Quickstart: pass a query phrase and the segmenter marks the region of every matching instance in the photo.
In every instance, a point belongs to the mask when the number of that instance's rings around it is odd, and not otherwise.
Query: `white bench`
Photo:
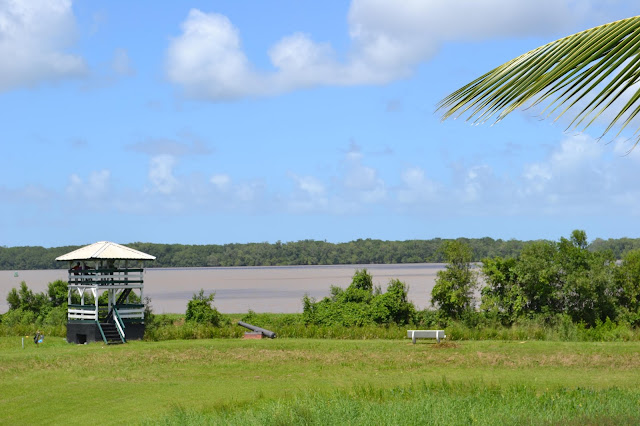
[[[419,338],[435,338],[438,344],[440,340],[446,338],[446,335],[444,334],[444,330],[407,330],[408,337],[412,339],[413,344],[416,344],[416,340]]]

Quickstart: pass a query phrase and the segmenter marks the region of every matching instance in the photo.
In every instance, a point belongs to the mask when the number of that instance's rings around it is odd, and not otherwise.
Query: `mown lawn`
[[[445,422],[456,423],[548,423],[563,422],[611,424],[640,422],[640,342],[593,343],[528,341],[524,342],[482,341],[447,342],[439,345],[424,340],[413,346],[409,340],[330,340],[296,339],[255,340],[225,339],[152,342],[132,342],[121,346],[87,345],[69,345],[60,338],[47,338],[39,348],[26,338],[24,350],[18,337],[2,337],[0,341],[0,424],[33,423],[195,423],[199,424],[288,423],[364,424]]]

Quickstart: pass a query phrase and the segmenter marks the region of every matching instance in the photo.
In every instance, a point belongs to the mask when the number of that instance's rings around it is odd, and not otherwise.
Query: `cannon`
[[[238,321],[238,325],[246,328],[253,331],[253,332],[260,333],[264,336],[272,339],[276,337],[276,333],[272,331],[267,330],[244,322],[242,321]]]

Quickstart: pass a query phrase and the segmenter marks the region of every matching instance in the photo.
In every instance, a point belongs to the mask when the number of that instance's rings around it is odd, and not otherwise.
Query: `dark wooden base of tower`
[[[67,342],[71,343],[80,344],[99,342],[103,342],[103,338],[97,323],[94,321],[88,321],[76,320],[67,322]],[[138,322],[127,322],[125,319],[125,332],[126,340],[141,340],[144,336],[145,324]],[[121,343],[108,329],[109,325],[103,325],[103,332],[110,343]]]

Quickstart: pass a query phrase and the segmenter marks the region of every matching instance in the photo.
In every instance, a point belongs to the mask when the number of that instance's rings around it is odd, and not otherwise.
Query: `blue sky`
[[[0,1],[0,109],[2,116],[0,138],[0,245],[60,246],[101,241],[212,244],[312,239],[340,242],[363,238],[394,240],[466,237],[556,239],[580,227],[592,238],[640,237],[639,150],[625,155],[631,145],[623,137],[610,143],[597,139],[597,128],[583,133],[565,132],[565,123],[539,119],[538,110],[518,111],[496,125],[473,126],[459,119],[441,122],[435,106],[444,96],[492,68],[539,45],[586,28],[637,14],[638,2],[551,0],[450,0],[410,1],[356,0],[348,2],[274,1],[268,2],[230,1],[152,2],[47,0],[22,2]]]

